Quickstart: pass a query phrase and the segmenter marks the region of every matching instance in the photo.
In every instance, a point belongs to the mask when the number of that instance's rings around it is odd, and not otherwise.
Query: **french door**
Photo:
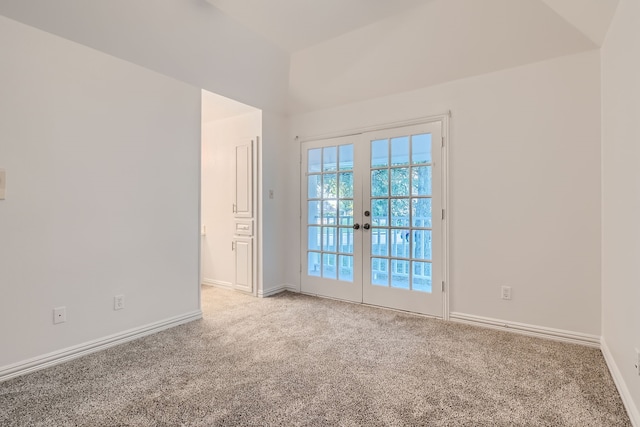
[[[442,317],[443,228],[442,223],[443,176],[441,143],[442,137],[442,122],[429,123],[304,143],[302,147],[302,255],[301,288],[302,292]]]

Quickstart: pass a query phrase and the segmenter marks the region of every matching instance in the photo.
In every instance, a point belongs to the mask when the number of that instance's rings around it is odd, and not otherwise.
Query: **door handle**
[[[360,224],[356,223],[353,225],[353,229],[356,230],[358,230],[360,228]]]
[[[370,225],[369,223],[365,223],[363,226],[364,229],[366,230],[370,229]]]

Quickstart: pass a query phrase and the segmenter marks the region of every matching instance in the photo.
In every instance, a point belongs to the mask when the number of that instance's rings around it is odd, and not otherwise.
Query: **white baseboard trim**
[[[223,281],[211,279],[206,279],[206,278],[202,280],[202,285],[217,287],[227,289],[233,289],[233,284],[230,282]]]
[[[640,427],[640,410],[636,405],[616,362],[604,338],[601,338],[601,350],[612,377],[626,409],[632,424],[635,427]]]
[[[273,288],[265,290],[260,290],[258,293],[258,297],[268,297],[285,291],[289,291],[298,293],[300,291],[293,285],[287,284],[283,284]]]
[[[57,351],[6,366],[0,368],[0,382],[39,370],[50,367],[99,351],[174,327],[183,324],[202,318],[202,311],[198,310],[193,312],[145,325],[137,328],[133,328],[122,332]]]
[[[600,338],[599,336],[557,329],[490,318],[455,312],[450,312],[450,320],[453,321],[475,325],[537,337],[552,339],[554,340],[600,348]]]

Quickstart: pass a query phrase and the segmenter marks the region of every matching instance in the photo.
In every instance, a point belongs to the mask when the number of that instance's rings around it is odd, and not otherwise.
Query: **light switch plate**
[[[0,200],[4,200],[5,199],[6,181],[6,172],[4,169],[0,169]]]

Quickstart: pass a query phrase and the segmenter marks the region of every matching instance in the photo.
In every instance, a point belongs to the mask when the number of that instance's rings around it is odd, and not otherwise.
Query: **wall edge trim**
[[[450,319],[451,321],[479,326],[531,336],[550,339],[564,342],[583,345],[596,348],[600,348],[601,340],[599,336],[577,332],[570,331],[534,325],[508,321],[480,316],[471,315],[457,312],[450,312]]]
[[[640,427],[640,411],[633,400],[632,396],[609,348],[603,336],[601,339],[601,350],[608,368],[619,393],[631,422],[634,427]]]
[[[197,320],[202,319],[202,310],[198,310],[173,317],[139,327],[126,330],[122,332],[42,355],[9,365],[0,367],[0,383],[13,378],[57,365],[93,353],[112,347],[186,323]]]
[[[281,284],[281,285],[262,291],[262,290],[258,293],[258,297],[262,298],[272,296],[282,292],[287,291],[298,293],[299,292],[297,288],[293,285],[289,284]]]
[[[202,285],[210,286],[228,289],[233,289],[233,285],[231,282],[221,281],[219,280],[207,279],[206,278],[202,280]]]

